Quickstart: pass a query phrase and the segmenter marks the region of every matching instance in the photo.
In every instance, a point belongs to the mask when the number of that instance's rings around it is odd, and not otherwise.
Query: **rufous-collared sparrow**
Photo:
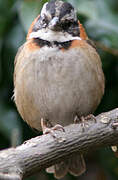
[[[46,132],[46,128],[59,127],[57,124],[64,126],[72,124],[75,116],[81,117],[93,113],[99,104],[104,93],[104,77],[100,58],[95,48],[89,40],[83,27],[78,20],[75,10],[71,4],[69,3],[58,0],[53,0],[44,4],[44,5],[39,16],[34,20],[28,32],[27,39],[25,43],[19,49],[15,59],[14,84],[14,98],[18,110],[23,119],[32,127],[40,131],[42,128],[44,132]],[[76,176],[78,176],[85,171],[85,163],[82,155],[75,155],[69,159],[53,166],[52,168],[48,168],[47,172],[54,172],[56,178],[61,178],[68,172]]]

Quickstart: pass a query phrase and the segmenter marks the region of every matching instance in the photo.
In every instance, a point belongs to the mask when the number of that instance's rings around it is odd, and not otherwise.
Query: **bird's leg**
[[[80,119],[77,114],[74,118],[74,124],[76,124],[80,123]]]
[[[86,130],[85,129],[85,126],[88,126],[88,123],[86,121],[84,116],[79,117],[76,115],[74,119],[74,123],[77,124],[77,123],[81,123],[82,131]]]
[[[84,132],[85,131],[85,127],[88,127],[88,123],[85,118],[86,117],[82,116],[80,118],[82,130]]]
[[[92,114],[90,114],[85,117],[83,116],[79,117],[76,115],[74,119],[74,123],[76,124],[77,123],[81,123],[82,129],[84,132],[86,125],[88,127],[89,126],[87,121],[91,119],[93,119],[95,122],[96,124],[96,119],[94,115]]]
[[[48,134],[49,133],[55,138],[57,138],[55,131],[56,130],[62,131],[65,132],[65,131],[64,127],[58,124],[56,124],[53,128],[50,122],[50,126],[48,121],[48,124],[46,119],[45,121],[42,117],[41,120],[41,125],[43,132],[43,134]]]

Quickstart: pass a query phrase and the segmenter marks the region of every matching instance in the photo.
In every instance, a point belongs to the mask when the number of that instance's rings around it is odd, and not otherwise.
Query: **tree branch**
[[[104,51],[109,53],[115,56],[118,56],[118,49],[108,47],[100,42],[98,41],[94,41],[97,47],[103,50]]]
[[[97,149],[103,147],[117,145],[118,143],[118,108],[116,109],[96,116],[96,124],[92,119],[87,122],[88,128],[87,126],[83,132],[82,128],[81,123],[77,124],[72,124],[65,127],[65,132],[55,131],[57,138],[52,137],[50,134],[39,136],[31,139],[25,142],[21,145],[15,148],[11,148],[4,150],[0,151],[0,179],[10,179],[17,179],[19,180],[25,177],[29,176],[62,160],[68,158],[68,156],[72,155],[76,153],[81,153],[83,154],[87,152],[92,149]]]

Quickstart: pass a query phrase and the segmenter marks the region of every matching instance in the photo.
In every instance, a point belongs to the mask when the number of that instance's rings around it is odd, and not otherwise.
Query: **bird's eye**
[[[47,25],[48,21],[48,17],[47,19],[46,15],[43,15],[41,18],[42,23],[46,23]]]
[[[43,24],[44,23],[45,23],[46,20],[44,16],[41,20]]]
[[[41,27],[43,28],[47,27],[48,23],[49,23],[47,18],[48,17],[44,16],[42,17],[41,18]]]

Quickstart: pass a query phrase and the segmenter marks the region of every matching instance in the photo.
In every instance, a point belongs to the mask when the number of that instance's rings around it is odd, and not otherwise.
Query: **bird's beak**
[[[60,30],[59,29],[59,18],[58,17],[54,17],[50,22],[49,25],[49,29],[56,31]]]

